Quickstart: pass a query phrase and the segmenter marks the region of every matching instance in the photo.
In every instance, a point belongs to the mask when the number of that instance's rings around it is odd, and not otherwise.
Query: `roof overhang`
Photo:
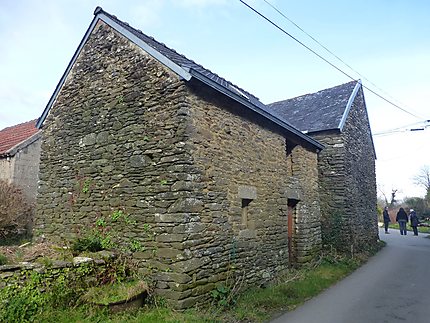
[[[18,151],[27,147],[36,141],[41,138],[41,131],[38,131],[38,132],[34,134],[28,138],[23,141],[12,147],[6,151],[0,154],[1,159],[2,158],[7,157],[13,157]]]
[[[188,69],[189,73],[195,78],[199,80],[209,86],[231,98],[241,104],[245,106],[251,110],[261,115],[272,122],[276,124],[290,133],[300,142],[306,142],[311,145],[318,150],[321,150],[325,147],[322,144],[298,130],[281,119],[259,107],[243,97],[239,95],[235,92],[231,91],[197,71],[192,69]]]

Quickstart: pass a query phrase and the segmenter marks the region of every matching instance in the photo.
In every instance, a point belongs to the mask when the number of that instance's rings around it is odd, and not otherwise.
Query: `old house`
[[[309,261],[319,252],[321,246],[320,213],[318,187],[317,154],[324,146],[269,112],[256,97],[97,7],[93,20],[38,122],[43,133],[37,213],[35,227],[38,233],[52,239],[71,238],[92,225],[100,218],[121,210],[137,222],[121,233],[122,243],[138,243],[145,247],[133,254],[139,261],[142,272],[151,273],[157,282],[156,292],[172,302],[178,309],[209,300],[210,291],[229,276],[236,274],[244,278],[244,285],[258,285],[273,278],[293,264]]]
[[[340,249],[347,250],[364,250],[375,245],[378,238],[376,203],[377,195],[376,190],[375,161],[376,157],[366,107],[361,81],[354,81],[314,93],[301,96],[291,99],[270,104],[269,107],[298,129],[324,144],[325,148],[320,154],[318,163],[319,173],[323,239],[325,243],[333,245]]]
[[[16,185],[23,191],[29,202],[35,202],[37,189],[41,136],[39,129],[36,128],[36,119],[0,130],[0,179]]]

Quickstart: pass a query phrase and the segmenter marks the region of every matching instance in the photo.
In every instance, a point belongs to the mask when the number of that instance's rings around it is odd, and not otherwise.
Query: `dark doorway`
[[[296,206],[298,202],[298,200],[294,199],[288,199],[288,204],[287,202],[288,208],[287,222],[288,232],[288,248],[289,262],[290,266],[294,265],[296,262],[296,256],[294,236],[295,231],[294,222],[296,211]]]

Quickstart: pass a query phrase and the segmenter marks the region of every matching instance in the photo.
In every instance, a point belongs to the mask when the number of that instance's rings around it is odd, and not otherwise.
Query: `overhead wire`
[[[352,80],[356,81],[356,79],[321,55],[305,44],[297,38],[289,33],[284,29],[251,6],[243,0],[238,0],[243,4],[259,16],[268,22],[283,33],[308,50],[322,60]],[[426,119],[422,117],[403,108],[397,104],[389,100],[367,86],[362,83],[362,87],[366,89],[370,92],[391,105],[404,112],[412,116],[421,120]],[[268,2],[264,0],[266,3]]]
[[[366,81],[381,92],[388,96],[392,99],[398,102],[399,104],[404,105],[403,103],[402,103],[387,92],[382,89],[359,72],[341,58],[323,44],[307,32],[295,22],[290,18],[287,16],[280,10],[267,0],[262,0],[269,6],[287,20],[316,43],[320,46],[327,52],[330,54],[347,67],[352,71],[361,77],[362,79]],[[410,107],[409,110],[411,110]]]
[[[400,132],[410,132],[421,131],[425,130],[430,127],[430,120],[426,120],[422,122],[418,122],[403,126],[386,130],[376,133],[373,134],[373,136],[384,136]]]

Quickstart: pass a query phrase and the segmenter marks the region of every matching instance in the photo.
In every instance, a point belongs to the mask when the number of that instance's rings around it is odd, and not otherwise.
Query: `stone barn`
[[[376,158],[361,81],[353,81],[335,87],[283,101],[273,103],[268,106],[301,131],[324,144],[325,148],[320,154],[318,164],[321,205],[323,242],[345,251],[358,251],[365,250],[375,245],[378,239],[377,214],[376,206],[377,202],[375,163]]]
[[[270,280],[294,265],[312,260],[320,251],[321,239],[317,160],[317,153],[323,148],[321,144],[271,113],[256,97],[97,7],[93,20],[38,122],[43,134],[37,211],[35,232],[49,239],[70,239],[80,234],[99,219],[121,211],[135,221],[132,227],[121,231],[122,244],[134,243],[144,247],[132,253],[143,273],[151,274],[157,283],[156,290],[177,308],[184,308],[210,300],[210,291],[231,276],[243,277],[245,285],[258,285]]]
[[[31,203],[35,203],[37,188],[41,139],[41,133],[36,127],[36,119],[0,130],[0,179],[14,184],[20,188],[27,199]]]

